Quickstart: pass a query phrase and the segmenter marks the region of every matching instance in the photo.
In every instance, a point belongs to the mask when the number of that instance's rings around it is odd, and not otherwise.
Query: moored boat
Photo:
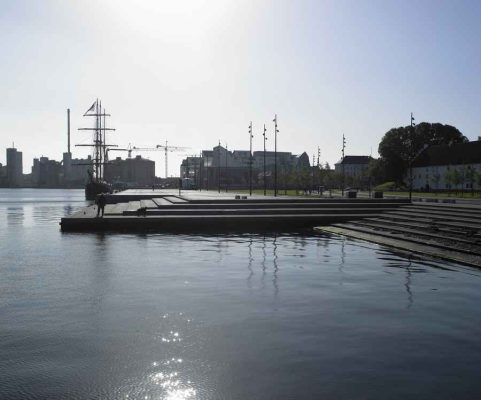
[[[85,117],[95,117],[95,123],[94,127],[84,128],[79,128],[79,130],[93,131],[93,144],[82,144],[76,146],[87,146],[93,148],[92,169],[88,171],[89,179],[85,186],[85,196],[87,200],[95,200],[97,195],[101,193],[112,193],[112,185],[104,180],[104,167],[108,160],[108,149],[117,146],[106,143],[106,131],[115,131],[115,129],[106,127],[106,117],[111,115],[105,113],[105,108],[102,108],[101,102],[97,99],[92,105],[84,114]]]

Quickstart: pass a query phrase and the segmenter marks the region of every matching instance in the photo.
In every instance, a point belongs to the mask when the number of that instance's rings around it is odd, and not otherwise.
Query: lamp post
[[[225,178],[225,188],[226,194],[228,191],[228,181],[229,177],[228,170],[228,146],[226,142],[226,147],[225,164],[225,174],[224,172]]]
[[[277,128],[277,114],[275,114],[275,117],[273,121],[274,123],[275,144],[275,149],[274,156],[275,160],[274,171],[274,195],[276,198],[277,194],[277,134],[279,131]]]
[[[412,166],[414,159],[413,155],[414,145],[413,143],[414,139],[414,132],[415,120],[413,116],[413,113],[411,111],[410,126],[410,138],[409,159],[409,181],[410,179],[409,186],[409,200],[412,201],[413,177],[412,174]]]
[[[200,152],[199,169],[199,191],[202,191],[203,178],[202,173],[203,162],[202,151]]]
[[[221,168],[220,151],[221,143],[219,139],[218,148],[218,183],[218,193],[220,193],[221,189],[220,177],[221,175]]]
[[[249,169],[249,190],[251,197],[252,195],[252,166],[253,162],[252,149],[252,141],[253,137],[252,128],[252,121],[251,121],[249,126],[249,130],[250,148]]]
[[[264,196],[266,196],[266,139],[267,141],[266,134],[266,128],[264,123],[263,140],[264,147],[263,150],[263,174],[264,192]]]
[[[320,188],[321,184],[320,179],[320,161],[321,151],[319,146],[318,145],[317,163],[317,169],[316,167],[317,173],[317,180],[316,178],[317,190],[317,191],[320,196]]]
[[[344,197],[345,176],[345,167],[344,162],[345,152],[346,142],[344,134],[343,134],[342,153],[342,157],[341,161],[342,167],[342,197]]]

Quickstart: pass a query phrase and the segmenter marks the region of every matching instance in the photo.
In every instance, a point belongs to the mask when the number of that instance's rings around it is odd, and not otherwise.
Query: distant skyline
[[[45,156],[59,161],[67,148],[66,108],[71,108],[72,150],[74,157],[85,157],[89,151],[72,145],[89,141],[89,136],[76,130],[88,122],[81,116],[98,96],[112,115],[110,126],[117,129],[111,140],[120,146],[154,147],[168,140],[171,145],[192,147],[185,154],[169,153],[169,172],[177,174],[182,157],[217,145],[218,141],[232,149],[249,150],[248,124],[252,120],[254,128],[254,150],[262,150],[262,129],[264,122],[268,129],[268,150],[274,150],[273,117],[277,113],[279,122],[278,150],[296,153],[307,152],[310,157],[321,147],[321,161],[333,164],[340,159],[343,133],[347,141],[346,154],[377,156],[377,146],[383,134],[392,127],[408,125],[411,111],[418,122],[438,122],[455,126],[472,141],[481,135],[481,56],[478,43],[481,36],[481,3],[476,1],[326,1],[198,0],[194,1],[50,0],[0,0],[0,37],[2,45],[0,116],[0,162],[6,164],[5,149],[14,143],[23,154],[24,173],[29,173],[33,157]],[[138,154],[156,160],[156,176],[164,176],[164,152]]]

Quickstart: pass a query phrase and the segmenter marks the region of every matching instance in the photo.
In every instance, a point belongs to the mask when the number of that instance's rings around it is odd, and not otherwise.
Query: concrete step
[[[167,215],[249,215],[260,214],[271,215],[294,214],[310,214],[314,215],[321,214],[330,214],[334,215],[339,214],[356,214],[360,213],[367,214],[379,215],[386,209],[378,208],[252,208],[234,209],[230,208],[214,209],[185,209],[164,208],[160,209],[146,209],[146,216]],[[138,210],[127,210],[122,214],[127,215],[135,215]]]
[[[240,202],[247,203],[251,202],[258,203],[285,203],[306,204],[315,203],[317,202],[326,204],[331,203],[344,203],[352,205],[358,203],[364,203],[368,204],[373,202],[376,203],[392,203],[401,205],[412,204],[408,199],[389,199],[359,198],[354,199],[342,198],[322,198],[318,197],[312,198],[306,198],[302,197],[298,198],[294,197],[280,197],[274,198],[272,197],[262,198],[258,196],[253,197],[249,197],[245,200],[235,200],[234,195],[231,199],[193,199],[189,201],[191,204],[222,203]]]
[[[432,247],[440,248],[446,250],[464,253],[481,257],[481,248],[474,246],[464,246],[457,243],[459,242],[443,241],[433,238],[428,238],[421,235],[407,235],[400,232],[384,230],[378,230],[367,227],[360,226],[352,223],[337,223],[332,225],[334,226],[359,232],[377,235],[419,244],[428,245]]]
[[[171,206],[175,203],[173,203],[167,199],[162,197],[157,197],[152,199],[156,204],[158,206]]]
[[[175,204],[179,204],[188,203],[188,201],[187,200],[180,197],[174,196],[164,196],[164,199],[168,200],[170,202]]]
[[[474,227],[481,227],[481,221],[478,222],[478,219],[472,218],[463,217],[446,215],[421,212],[414,212],[406,210],[400,209],[399,210],[387,211],[384,215],[391,215],[404,216],[420,218],[429,219],[433,221],[445,222],[460,222],[465,223]]]
[[[400,210],[407,211],[411,211],[416,213],[420,212],[427,215],[450,216],[458,218],[459,217],[466,218],[470,218],[478,220],[481,220],[481,213],[473,211],[469,211],[448,209],[433,209],[426,207],[403,206],[398,208]]]
[[[424,230],[428,232],[439,232],[447,234],[451,236],[456,237],[463,239],[466,237],[474,237],[480,240],[481,244],[481,237],[473,233],[473,229],[462,227],[452,227],[448,226],[444,227],[437,224],[427,223],[423,223],[416,219],[407,221],[403,220],[397,220],[390,218],[389,219],[382,215],[379,217],[367,218],[362,221],[365,221],[375,223],[387,224],[391,226],[402,227],[411,229],[412,228],[420,229]]]
[[[461,207],[456,207],[453,205],[429,205],[415,204],[410,205],[406,205],[401,208],[409,209],[437,211],[448,212],[452,212],[456,214],[462,214],[460,213],[468,214],[472,214],[481,215],[481,206],[472,207],[468,207],[470,208],[459,206]]]
[[[156,202],[160,208],[191,209],[270,209],[277,208],[281,209],[288,208],[303,208],[307,209],[312,208],[321,208],[325,209],[332,208],[352,209],[357,208],[394,209],[404,204],[378,202],[358,203],[349,204],[344,202],[340,203],[310,202],[311,203],[271,202],[242,202],[218,203],[180,203],[173,204],[164,199],[163,203]]]
[[[143,208],[149,208],[156,209],[158,206],[154,201],[150,200],[140,200],[140,206]]]
[[[382,222],[374,222],[364,219],[365,220],[353,221],[354,225],[366,227],[376,230],[382,230],[392,232],[397,232],[403,234],[437,239],[466,244],[479,247],[479,251],[481,252],[481,240],[465,239],[467,238],[453,235],[448,232],[433,232],[423,228],[400,226],[396,226],[388,221]]]
[[[344,228],[340,226],[319,226],[314,229],[319,232],[341,235],[361,240],[369,241],[377,244],[391,247],[412,253],[416,253],[422,256],[429,256],[437,258],[441,258],[476,267],[481,267],[481,256],[467,254],[463,252],[450,250],[428,245],[423,241],[414,242],[397,237],[392,237],[385,235],[381,235],[377,233],[356,231],[348,228]],[[469,273],[476,275],[476,270],[469,268]]]
[[[391,220],[395,221],[414,222],[420,222],[428,224],[432,226],[456,228],[461,229],[471,229],[472,231],[476,231],[481,230],[481,225],[462,222],[439,220],[427,217],[426,218],[418,215],[413,216],[413,215],[404,213],[400,214],[396,214],[384,212],[382,215],[382,218]]]
[[[128,205],[126,209],[123,213],[125,214],[127,212],[133,211],[137,211],[141,206],[141,202],[139,201],[131,201],[127,203],[129,204]]]

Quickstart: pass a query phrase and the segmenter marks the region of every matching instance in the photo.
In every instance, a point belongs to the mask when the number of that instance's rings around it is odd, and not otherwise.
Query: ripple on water
[[[438,399],[475,397],[481,390],[479,380],[481,320],[481,272],[430,258],[416,257],[357,240],[328,235],[258,235],[62,234],[58,228],[58,217],[74,211],[80,204],[67,193],[63,202],[52,201],[52,193],[42,192],[40,201],[16,200],[0,204],[2,259],[0,271],[0,399],[39,398],[110,399],[271,398],[431,398],[434,391]]]

